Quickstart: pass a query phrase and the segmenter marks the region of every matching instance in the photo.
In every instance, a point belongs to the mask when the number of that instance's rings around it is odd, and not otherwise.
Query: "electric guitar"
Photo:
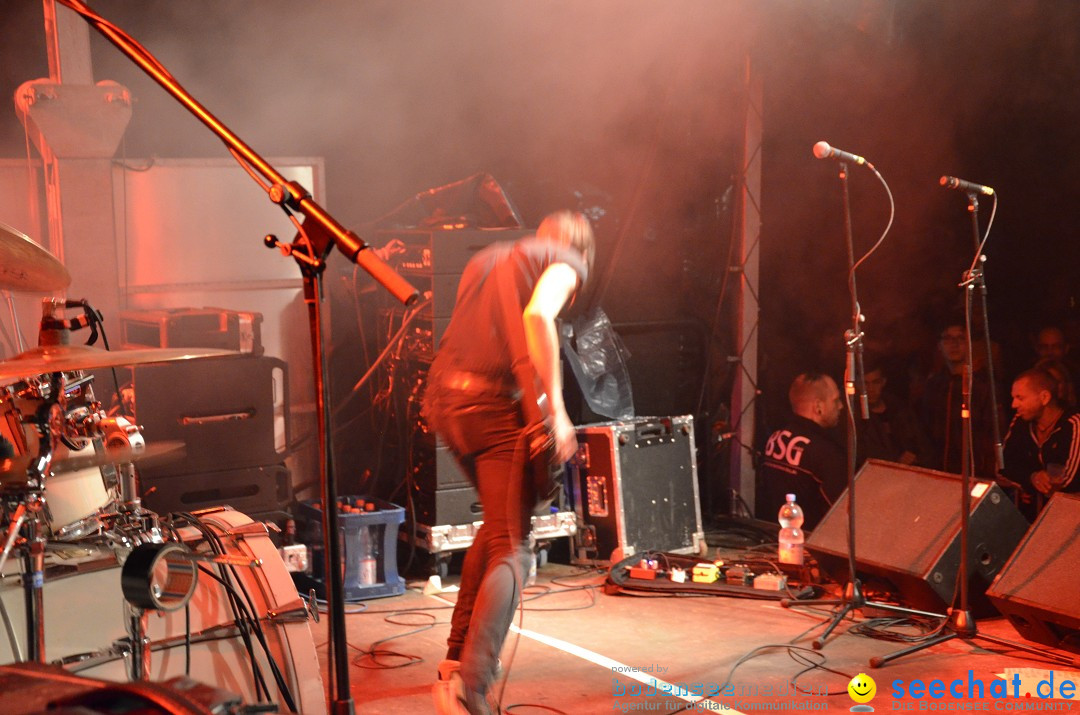
[[[526,423],[525,438],[528,449],[529,468],[535,490],[538,510],[545,510],[557,500],[563,490],[565,478],[565,464],[558,460],[556,450],[556,443],[553,430],[553,420],[548,408],[549,403],[547,395],[539,389],[534,374],[531,379],[519,381],[525,384],[522,397],[522,410]]]

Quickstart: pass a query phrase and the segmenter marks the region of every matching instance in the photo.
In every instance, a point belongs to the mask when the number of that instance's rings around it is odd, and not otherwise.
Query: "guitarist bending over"
[[[577,451],[576,433],[563,405],[556,318],[585,283],[594,254],[594,236],[588,220],[580,213],[561,211],[545,217],[534,237],[489,246],[472,257],[462,275],[454,311],[433,363],[424,400],[424,417],[449,447],[479,493],[485,520],[467,552],[452,620],[446,659],[439,664],[439,678],[433,694],[439,714],[492,713],[487,696],[496,678],[499,654],[515,613],[530,562],[530,518],[535,508],[551,496],[550,463],[562,465]]]

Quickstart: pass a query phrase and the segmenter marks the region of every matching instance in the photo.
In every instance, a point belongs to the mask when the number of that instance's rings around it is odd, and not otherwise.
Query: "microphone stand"
[[[969,270],[965,272],[959,285],[964,291],[967,352],[962,380],[962,394],[961,417],[962,430],[960,490],[960,530],[961,536],[958,578],[959,606],[950,611],[939,635],[910,647],[886,655],[870,658],[869,665],[873,668],[878,668],[891,661],[956,638],[971,641],[978,639],[1068,665],[1076,665],[1072,659],[1035,646],[1019,643],[980,632],[970,607],[969,595],[970,577],[969,529],[971,502],[971,490],[974,468],[971,411],[972,384],[974,371],[972,331],[972,298],[975,287],[979,288],[990,390],[997,468],[999,472],[1003,467],[1003,453],[999,433],[996,398],[987,314],[985,277],[980,265],[985,262],[978,224],[978,200],[975,192],[969,191],[968,196],[975,244],[976,258]]]
[[[845,331],[846,361],[844,384],[847,419],[846,475],[848,488],[847,517],[849,581],[841,598],[804,600],[785,598],[780,601],[781,607],[821,605],[840,606],[823,632],[812,643],[814,650],[821,650],[830,634],[850,612],[872,605],[883,610],[911,614],[909,610],[888,604],[868,603],[863,596],[861,585],[856,575],[856,509],[855,486],[856,446],[857,437],[854,410],[856,397],[860,405],[860,415],[863,420],[869,420],[869,409],[865,386],[863,358],[863,333],[861,326],[865,319],[860,307],[857,294],[847,164],[841,159],[839,173],[844,221],[845,239],[848,261],[848,285],[851,304],[851,327]]]
[[[335,715],[352,715],[355,711],[349,684],[349,665],[346,639],[341,545],[338,533],[337,496],[333,460],[332,436],[328,428],[330,417],[325,378],[327,367],[323,343],[321,306],[323,298],[322,276],[327,256],[334,247],[362,268],[406,306],[418,299],[417,290],[376,255],[361,238],[345,228],[312,199],[308,191],[297,182],[290,182],[188,93],[157,60],[124,32],[98,15],[81,0],[56,0],[77,13],[219,137],[273,202],[281,206],[297,226],[298,235],[292,244],[283,244],[271,235],[263,239],[268,247],[276,247],[296,260],[303,279],[305,301],[308,305],[310,338],[313,358],[323,522],[322,534],[325,546],[324,573],[328,576],[327,598],[330,615],[330,653],[334,674],[329,711]],[[293,211],[304,217],[302,223],[295,218]],[[263,184],[255,172],[268,182]]]
[[[992,434],[994,446],[996,472],[1000,473],[1004,468],[1003,444],[997,410],[998,403],[997,399],[993,357],[988,318],[987,301],[987,287],[982,266],[987,258],[982,252],[978,215],[979,209],[978,194],[974,191],[967,191],[969,204],[968,209],[971,220],[974,250],[976,254],[976,261],[972,268],[964,277],[964,281],[960,286],[965,288],[965,320],[967,321],[968,369],[973,365],[971,333],[971,286],[978,287],[983,334],[992,416]],[[972,444],[966,444],[969,450]]]

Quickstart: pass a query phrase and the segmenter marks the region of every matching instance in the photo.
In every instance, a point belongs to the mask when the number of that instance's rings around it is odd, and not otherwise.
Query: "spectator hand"
[[[1049,475],[1045,470],[1041,470],[1032,474],[1031,479],[1032,484],[1041,494],[1049,495],[1053,489],[1053,484]]]

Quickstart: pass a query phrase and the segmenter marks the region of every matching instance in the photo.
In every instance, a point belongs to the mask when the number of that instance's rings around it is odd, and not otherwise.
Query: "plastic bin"
[[[344,599],[349,600],[362,600],[403,594],[405,587],[404,579],[398,575],[396,548],[399,526],[404,520],[404,509],[380,499],[363,496],[340,497],[340,502],[353,506],[362,503],[373,503],[376,510],[348,513],[339,512],[337,518],[342,541],[342,558],[344,562]],[[319,501],[308,500],[298,503],[296,516],[300,538],[312,548],[312,574],[294,573],[293,578],[301,592],[314,588],[318,598],[326,598],[322,528],[323,513]],[[375,551],[366,557],[375,559],[374,575],[369,565],[363,564],[364,547],[369,544]]]

